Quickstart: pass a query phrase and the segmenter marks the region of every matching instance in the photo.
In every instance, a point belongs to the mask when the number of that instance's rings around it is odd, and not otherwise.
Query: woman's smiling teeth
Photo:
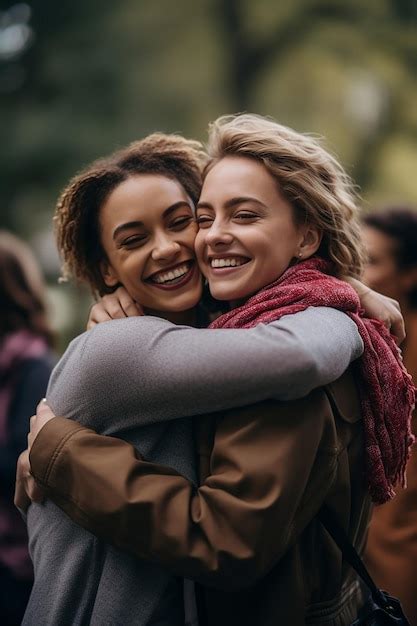
[[[182,277],[189,271],[190,265],[185,263],[175,268],[167,271],[162,271],[157,273],[150,277],[150,280],[159,284],[162,284],[173,281]]]
[[[242,265],[248,262],[249,259],[247,259],[240,257],[229,257],[227,258],[220,258],[210,259],[210,264],[212,268],[234,267]]]

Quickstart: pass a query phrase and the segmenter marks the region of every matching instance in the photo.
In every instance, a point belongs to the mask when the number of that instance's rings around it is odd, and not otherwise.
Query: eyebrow
[[[113,240],[115,240],[119,234],[128,230],[135,228],[140,228],[145,226],[144,222],[137,220],[124,223],[116,227],[113,233]],[[163,218],[167,217],[177,209],[182,207],[186,207],[192,210],[192,206],[186,200],[182,200],[175,203],[166,209],[163,213]]]
[[[262,207],[266,208],[266,205],[257,199],[253,197],[247,196],[238,197],[232,198],[228,200],[224,203],[224,207],[227,209],[233,208],[238,205],[246,202],[250,202],[255,203]],[[204,208],[209,209],[213,209],[213,207],[210,203],[206,202],[199,202],[196,207],[197,210]]]

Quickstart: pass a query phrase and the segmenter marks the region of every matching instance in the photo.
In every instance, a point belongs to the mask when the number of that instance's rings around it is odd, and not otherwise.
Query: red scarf
[[[356,323],[365,348],[363,355],[358,361],[359,373],[358,388],[360,397],[364,428],[365,448],[365,468],[370,494],[375,503],[383,503],[395,496],[394,487],[399,480],[404,487],[406,465],[414,438],[411,432],[411,414],[414,407],[416,390],[402,362],[399,349],[390,333],[380,321],[363,317],[358,296],[348,284],[330,275],[331,265],[322,259],[314,258],[290,267],[279,279],[248,299],[246,303],[221,316],[211,324],[210,328],[249,328],[262,323],[269,323],[285,315],[297,313],[311,306],[326,306],[344,311]]]

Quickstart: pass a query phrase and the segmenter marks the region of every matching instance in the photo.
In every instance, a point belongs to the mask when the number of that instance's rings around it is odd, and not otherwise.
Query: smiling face
[[[238,156],[229,156],[220,160],[208,173],[205,179],[197,211],[199,231],[196,238],[196,252],[201,270],[208,280],[211,293],[215,298],[236,304],[252,295],[278,278],[289,266],[294,259],[310,257],[317,250],[320,242],[320,235],[315,229],[308,226],[298,226],[295,222],[291,205],[280,194],[276,181],[262,164],[252,159]]]
[[[111,287],[122,284],[133,298],[149,313],[179,312],[191,309],[199,302],[202,290],[202,279],[195,260],[194,245],[196,229],[191,200],[179,182],[160,175],[140,174],[129,178],[116,187],[101,206],[99,219],[102,245],[108,259],[102,262],[102,274],[107,286]]]

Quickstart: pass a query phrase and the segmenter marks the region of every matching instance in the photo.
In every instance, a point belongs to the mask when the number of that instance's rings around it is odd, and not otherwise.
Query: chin
[[[236,301],[247,298],[248,294],[242,290],[237,290],[223,289],[219,288],[219,289],[209,287],[210,293],[216,300],[228,302]]]
[[[170,302],[164,309],[166,312],[179,313],[187,311],[196,307],[201,299],[201,294],[196,297],[182,300],[177,303],[175,302]]]

